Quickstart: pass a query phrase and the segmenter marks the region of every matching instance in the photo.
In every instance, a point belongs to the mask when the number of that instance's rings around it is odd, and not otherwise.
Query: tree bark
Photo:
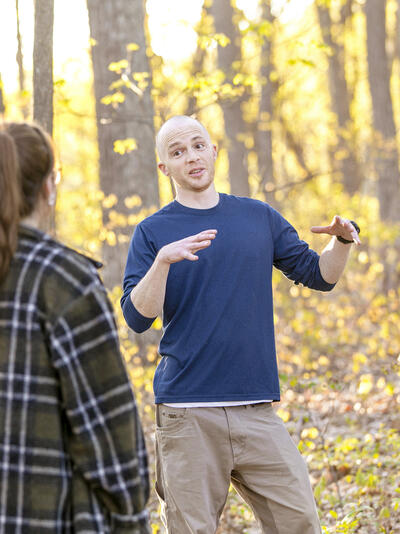
[[[338,129],[338,139],[336,153],[341,155],[334,162],[334,170],[341,172],[344,188],[350,195],[359,190],[362,180],[362,173],[356,156],[354,147],[356,142],[351,135],[350,97],[347,83],[345,75],[344,58],[345,54],[344,46],[332,38],[332,23],[329,8],[317,3],[317,8],[322,36],[325,43],[330,49],[332,53],[328,56],[329,66],[329,83],[332,107],[337,119]],[[342,17],[341,24],[344,30],[346,18],[351,15],[350,3],[348,1],[342,10]]]
[[[246,131],[246,125],[242,115],[241,104],[241,99],[231,100],[222,100],[220,103],[224,116],[225,130],[228,144],[229,176],[232,194],[243,196],[249,196],[248,167],[247,161],[248,153],[243,141],[243,137]],[[214,20],[215,29],[216,33],[220,33],[226,35],[231,42],[225,47],[218,45],[218,67],[225,73],[227,82],[231,82],[236,73],[233,66],[235,62],[240,61],[241,57],[240,38],[239,32],[233,21],[234,11],[230,0],[214,0],[211,9]]]
[[[390,74],[386,49],[386,29],[385,24],[386,0],[367,0],[365,5],[367,24],[367,50],[369,83],[372,101],[373,123],[375,132],[374,147],[374,160],[378,181],[378,194],[381,219],[385,221],[400,221],[400,183],[399,162],[396,138],[396,128],[393,113],[393,108],[390,90]]]
[[[0,75],[0,118],[3,119],[5,114],[6,109],[5,104],[4,96],[3,85],[1,74]]]
[[[16,0],[15,6],[16,8],[17,35],[17,42],[18,46],[16,59],[17,59],[19,78],[19,89],[23,98],[25,95],[25,74],[23,62],[22,39],[20,31],[19,3],[19,0]],[[27,119],[29,113],[27,107],[24,103],[22,106],[22,112],[24,119]]]
[[[269,189],[275,185],[275,181],[272,150],[272,125],[274,117],[273,101],[275,94],[276,86],[271,80],[271,74],[274,68],[272,56],[272,37],[269,35],[264,37],[261,53],[261,60],[260,77],[262,81],[262,85],[259,109],[259,120],[257,124],[256,146],[257,150],[258,165],[258,169],[260,177],[260,189],[265,193],[270,204],[277,208],[277,203],[274,194],[268,192]],[[262,2],[262,19],[268,21],[271,25],[271,30],[275,18],[271,12],[271,7],[269,2]]]
[[[93,40],[92,55],[100,163],[100,185],[106,196],[116,195],[118,201],[111,207],[103,206],[103,225],[112,239],[104,242],[103,257],[105,264],[104,280],[109,289],[120,285],[126,261],[130,237],[132,233],[132,224],[127,227],[126,218],[143,208],[159,207],[158,180],[154,139],[155,135],[153,119],[154,115],[151,93],[150,67],[146,53],[146,45],[144,25],[144,6],[142,0],[88,0],[90,32]],[[128,86],[119,88],[124,100],[117,104],[106,105],[102,101],[103,97],[112,93],[111,85],[122,77],[108,68],[110,64],[127,58],[127,66],[123,68],[123,76]],[[114,144],[117,140],[132,139],[136,141],[137,149],[121,154],[114,151]],[[133,75],[144,72],[148,74],[149,85],[142,92],[135,89]],[[135,195],[141,198],[141,206],[133,209],[125,204],[124,200]],[[126,46],[134,42],[140,47],[136,50],[128,51]],[[118,223],[116,214],[123,216]]]
[[[204,62],[207,56],[207,52],[206,47],[200,45],[200,37],[206,33],[208,29],[205,25],[209,15],[209,8],[207,5],[203,5],[201,19],[198,25],[197,31],[198,35],[198,41],[197,45],[196,50],[193,56],[191,68],[191,73],[193,77],[196,77],[198,74],[203,72]],[[196,114],[198,111],[198,105],[196,96],[194,94],[190,94],[187,102],[185,114],[190,116]]]
[[[33,63],[33,117],[35,121],[42,125],[47,132],[52,136],[53,128],[53,33],[54,11],[54,0],[35,0],[35,9]]]
[[[396,20],[395,33],[395,44],[394,49],[395,47],[394,56],[395,58],[400,61],[400,0],[397,0]]]

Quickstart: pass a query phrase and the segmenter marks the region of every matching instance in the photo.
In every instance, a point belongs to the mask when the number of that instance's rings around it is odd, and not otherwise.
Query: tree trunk
[[[234,100],[222,100],[220,104],[222,108],[224,117],[225,129],[228,145],[229,173],[232,194],[243,196],[249,196],[249,192],[247,150],[244,144],[244,136],[246,128],[241,109],[241,98]],[[225,35],[229,38],[230,42],[227,46],[223,47],[218,44],[218,67],[225,73],[227,82],[231,82],[236,73],[233,64],[241,59],[240,36],[238,30],[233,21],[234,11],[230,0],[214,0],[211,9],[214,20],[215,29],[216,33],[220,33]]]
[[[107,287],[120,286],[126,261],[130,237],[132,233],[132,224],[126,225],[126,217],[144,208],[159,207],[158,180],[154,139],[153,106],[151,98],[151,83],[149,62],[146,53],[146,46],[144,26],[144,6],[142,0],[88,0],[90,31],[93,40],[92,54],[100,162],[100,185],[106,196],[113,195],[117,196],[115,204],[111,207],[106,204],[103,208],[103,223],[107,233],[103,248],[103,257],[105,264],[104,276]],[[106,105],[101,100],[112,92],[111,84],[125,82],[118,90],[123,96],[123,102]],[[123,154],[118,153],[113,149],[117,140],[134,139],[138,147]],[[133,77],[135,73],[147,73],[150,83],[140,91],[136,88]],[[109,64],[127,59],[122,76],[109,69]],[[140,196],[141,206],[136,208],[124,202],[128,197]],[[134,42],[140,47],[136,50],[134,45],[127,47]],[[122,216],[119,223],[117,216]]]
[[[400,61],[400,0],[397,0],[396,20],[395,33],[394,58]]]
[[[400,215],[400,177],[398,165],[398,154],[396,140],[396,132],[390,88],[390,74],[386,49],[386,35],[385,22],[386,0],[367,0],[365,5],[367,22],[367,46],[369,85],[372,99],[373,117],[373,123],[375,132],[374,147],[374,161],[378,179],[378,193],[381,219],[387,221],[400,221]]]
[[[6,111],[5,104],[4,96],[3,85],[1,74],[0,75],[0,118],[3,119]]]
[[[17,60],[19,76],[19,89],[23,99],[25,95],[25,75],[23,63],[22,40],[20,29],[19,4],[19,0],[16,0],[15,7],[16,5],[16,12],[17,34],[17,41],[18,45],[16,58]],[[25,120],[27,119],[28,115],[28,109],[25,103],[22,107],[22,113]]]
[[[42,125],[47,132],[52,136],[53,128],[53,33],[54,11],[54,0],[35,0],[34,46],[33,53],[33,117],[35,121]]]
[[[201,45],[200,38],[204,35],[209,33],[208,29],[205,25],[209,14],[209,8],[207,5],[203,5],[201,19],[198,25],[197,29],[198,37],[198,41],[196,50],[193,56],[191,67],[191,75],[195,77],[203,72],[203,68],[207,53],[206,47]],[[199,111],[198,109],[197,98],[194,94],[190,94],[187,102],[185,114],[190,116],[195,114]]]
[[[350,97],[345,74],[344,59],[345,53],[344,46],[332,38],[332,23],[329,8],[317,3],[317,7],[321,30],[324,42],[330,49],[332,53],[328,55],[329,67],[329,84],[331,97],[332,107],[337,119],[338,129],[338,140],[336,150],[336,154],[341,156],[335,159],[333,168],[341,173],[344,187],[347,192],[352,194],[359,190],[362,179],[362,175],[360,167],[358,163],[354,148],[355,142],[351,135]],[[344,30],[346,18],[351,15],[348,1],[342,10],[342,17],[341,24]]]
[[[273,70],[272,47],[272,25],[275,18],[271,12],[271,7],[269,2],[262,2],[262,19],[268,21],[271,26],[271,34],[264,37],[261,53],[261,60],[260,77],[262,81],[262,86],[259,110],[259,119],[257,125],[256,143],[258,162],[258,167],[260,178],[260,189],[265,193],[270,204],[277,208],[277,203],[274,194],[268,192],[275,184],[272,150],[272,126],[274,115],[273,102],[276,86],[271,80],[271,73]]]

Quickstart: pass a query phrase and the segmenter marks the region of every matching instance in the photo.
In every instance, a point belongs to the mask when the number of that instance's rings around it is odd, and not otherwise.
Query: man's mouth
[[[202,175],[205,170],[205,168],[194,168],[196,169],[192,169],[189,173],[189,175],[194,176],[198,176]]]

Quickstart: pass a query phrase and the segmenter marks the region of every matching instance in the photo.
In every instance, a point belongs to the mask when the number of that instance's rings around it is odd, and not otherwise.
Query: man
[[[322,291],[332,290],[342,272],[348,256],[351,242],[359,243],[357,231],[351,222],[336,216],[330,226],[314,227],[312,231],[338,236],[343,242],[334,237],[320,256],[299,239],[295,230],[280,214],[261,201],[217,193],[214,184],[214,167],[217,151],[203,125],[192,118],[180,116],[167,120],[156,137],[161,171],[174,181],[177,199],[137,225],[130,247],[124,280],[123,311],[128,324],[138,333],[148,329],[157,315],[163,315],[163,335],[160,345],[161,361],[156,370],[154,381],[156,409],[157,477],[156,488],[162,504],[163,521],[169,534],[210,534],[215,532],[231,483],[252,509],[265,534],[315,534],[321,531],[306,466],[279,417],[274,414],[271,401],[279,401],[279,387],[274,339],[271,274],[273,265],[295,282]]]

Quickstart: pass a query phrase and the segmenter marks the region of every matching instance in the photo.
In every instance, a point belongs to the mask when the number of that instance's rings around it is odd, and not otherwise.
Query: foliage
[[[346,76],[352,95],[348,143],[355,143],[365,177],[361,190],[350,198],[344,191],[340,178],[331,171],[331,162],[344,156],[335,151],[337,132],[335,118],[331,110],[326,66],[331,50],[323,44],[313,6],[294,22],[247,20],[242,12],[236,20],[241,30],[243,61],[233,65],[232,83],[228,83],[228,74],[216,69],[216,45],[228,46],[226,36],[213,34],[207,13],[197,27],[199,50],[205,52],[201,68],[193,73],[191,59],[180,64],[168,63],[149,50],[152,73],[129,73],[127,59],[139,46],[132,42],[127,47],[127,58],[116,58],[108,67],[120,76],[102,102],[117,107],[124,97],[122,87],[140,93],[152,82],[156,129],[167,116],[186,111],[189,98],[196,100],[196,112],[221,148],[216,171],[217,189],[229,192],[227,156],[220,102],[241,100],[247,127],[242,139],[248,151],[252,196],[268,201],[272,190],[282,213],[298,229],[300,236],[319,252],[326,240],[309,232],[310,225],[327,223],[337,213],[356,220],[361,228],[362,246],[354,249],[344,275],[333,292],[325,295],[292,284],[279,273],[274,273],[275,328],[283,399],[277,408],[308,463],[325,533],[394,534],[400,532],[400,408],[400,288],[391,282],[400,276],[399,247],[400,227],[381,223],[371,156],[371,106],[367,82],[364,17],[361,0],[354,2],[351,22],[342,35],[346,50]],[[114,213],[114,227],[102,228],[102,208],[112,209],[119,200],[113,195],[106,196],[99,188],[95,109],[88,55],[83,56],[79,66],[65,66],[66,76],[55,83],[55,136],[62,172],[57,209],[58,237],[68,244],[100,257],[102,242],[116,243],[116,226],[133,226],[150,212],[141,209],[141,200],[137,195],[125,199],[125,206],[132,210],[132,217]],[[160,334],[161,321],[154,321],[154,340],[142,355],[124,322],[119,304],[121,287],[110,290],[118,322],[122,348],[141,408],[152,467],[154,446],[152,380],[158,358],[156,341]],[[257,532],[251,510],[231,490],[219,530],[220,534]],[[254,132],[259,128],[272,129],[276,182],[262,189]],[[274,38],[274,69],[268,81],[260,77],[261,47],[267,38]],[[267,82],[275,85],[276,117],[259,116],[260,93]],[[21,118],[19,111],[31,95],[6,95],[9,118]],[[115,140],[114,150],[121,155],[136,148],[135,138]],[[158,505],[154,492],[150,504],[153,532],[160,532]],[[160,177],[160,195],[163,205],[172,198],[171,186],[165,177]],[[321,4],[330,5],[336,18],[344,2],[337,0],[321,0]],[[301,157],[287,142],[288,130],[302,150]],[[393,71],[393,87],[399,88],[399,60]],[[390,0],[388,10],[394,11],[394,1]],[[399,125],[398,103],[396,119]]]

